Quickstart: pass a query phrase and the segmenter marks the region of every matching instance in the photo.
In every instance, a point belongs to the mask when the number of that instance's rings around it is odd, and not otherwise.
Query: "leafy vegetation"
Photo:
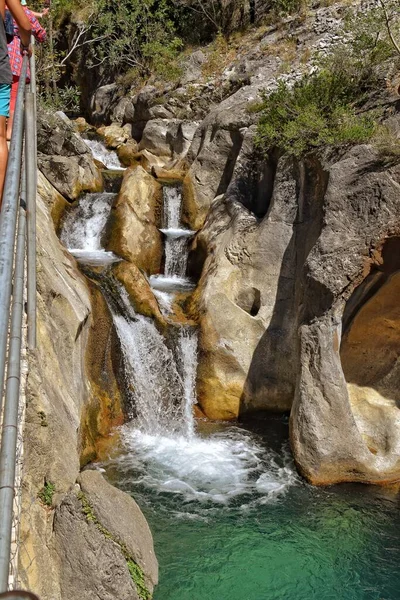
[[[38,494],[39,499],[47,506],[50,507],[52,506],[53,497],[55,492],[56,486],[52,483],[48,481],[46,481],[43,487]]]
[[[275,147],[298,157],[306,152],[324,145],[329,145],[347,142],[362,142],[368,140],[374,132],[375,124],[371,115],[358,116],[353,105],[358,90],[352,83],[334,73],[325,70],[317,74],[303,79],[290,89],[287,84],[281,83],[276,91],[269,95],[265,95],[259,123],[256,144],[263,152]]]
[[[350,11],[346,24],[347,42],[338,47],[335,52],[319,63],[317,73],[305,76],[291,87],[282,82],[272,94],[263,93],[261,105],[251,105],[250,110],[260,114],[256,144],[265,155],[274,147],[291,155],[299,156],[322,146],[349,143],[359,143],[367,141],[377,135],[379,112],[364,109],[371,97],[384,83],[383,73],[396,62],[397,50],[392,38],[400,29],[400,17],[394,18],[390,21],[390,35],[385,13],[377,7],[370,12],[354,14]]]

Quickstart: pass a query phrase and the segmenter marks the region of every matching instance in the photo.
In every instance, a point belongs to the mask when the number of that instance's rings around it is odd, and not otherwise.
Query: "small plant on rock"
[[[43,487],[38,494],[38,496],[42,503],[49,507],[51,507],[56,487],[55,484],[51,483],[50,481],[46,481]]]

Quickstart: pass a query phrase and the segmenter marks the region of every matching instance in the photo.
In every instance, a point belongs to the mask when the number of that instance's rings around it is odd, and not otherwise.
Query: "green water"
[[[266,493],[245,490],[222,504],[206,498],[201,500],[157,486],[157,477],[147,477],[146,470],[154,467],[148,454],[138,460],[126,450],[106,467],[109,479],[124,490],[131,491],[147,518],[153,533],[160,571],[160,581],[153,600],[397,600],[400,596],[400,515],[396,492],[370,486],[345,485],[328,488],[313,488],[294,475],[288,476],[288,484],[282,492]],[[275,458],[275,474],[288,472],[288,457],[281,459],[282,449],[287,448],[287,419],[274,417],[246,426]],[[204,437],[213,436],[214,432],[206,432]]]

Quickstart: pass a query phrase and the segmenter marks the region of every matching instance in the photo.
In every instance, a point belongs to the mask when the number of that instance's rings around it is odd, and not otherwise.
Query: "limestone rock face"
[[[87,521],[83,512],[81,503],[75,492],[70,492],[57,510],[54,525],[56,542],[55,547],[65,567],[61,571],[60,592],[62,598],[80,598],[84,600],[89,600],[95,597],[107,600],[113,600],[118,597],[124,600],[139,600],[139,596],[129,573],[126,562],[117,544],[99,531],[95,524]],[[88,548],[84,554],[79,550],[83,547]]]
[[[140,166],[126,170],[118,198],[112,210],[109,228],[107,248],[123,258],[149,273],[156,273],[160,271],[163,252],[162,236],[158,229],[161,222],[161,185]]]
[[[55,550],[62,561],[63,567],[61,573],[61,593],[63,598],[75,598],[92,599],[94,595],[105,600],[118,598],[129,600],[134,599],[138,600],[141,596],[129,572],[127,560],[134,561],[143,574],[143,583],[150,594],[158,580],[158,565],[154,553],[152,536],[143,514],[132,498],[107,483],[98,471],[87,470],[80,474],[76,488],[68,494],[56,511],[54,522]],[[86,548],[86,552],[82,553],[81,548]]]
[[[158,229],[161,222],[161,185],[140,166],[126,170],[117,201],[112,209],[108,236],[107,249],[114,252],[129,262],[135,263],[139,268],[151,273],[158,273],[161,268],[161,262],[163,251],[162,237]]]
[[[245,111],[249,99],[240,90],[209,113],[196,131],[191,145],[188,152],[188,160],[191,165],[184,183],[188,200],[185,206],[184,218],[186,223],[193,229],[199,229],[204,223],[210,204],[216,196],[225,193],[232,178],[237,158],[241,149],[246,130],[252,123],[252,117]]]
[[[68,200],[76,200],[82,192],[94,192],[101,191],[103,183],[101,173],[97,167],[89,149],[80,136],[74,129],[73,123],[67,118],[62,118],[55,114],[49,115],[40,115],[38,122],[38,164],[40,169],[53,186]]]
[[[199,402],[206,415],[212,418],[235,418],[242,412],[264,409],[279,410],[290,410],[294,392],[296,372],[295,368],[294,337],[296,319],[295,298],[296,256],[294,244],[297,211],[296,196],[296,179],[293,166],[283,159],[278,167],[273,194],[267,214],[261,222],[238,201],[222,196],[214,201],[203,229],[196,239],[193,255],[205,248],[208,257],[205,262],[196,295],[200,317]]]
[[[397,331],[399,325],[398,294],[400,263],[399,221],[397,208],[400,180],[400,164],[397,158],[382,168],[382,156],[370,146],[355,147],[340,154],[330,153],[321,161],[311,156],[300,162],[274,158],[262,164],[251,158],[251,128],[245,132],[226,193],[213,201],[204,225],[194,242],[189,263],[193,275],[202,274],[193,300],[200,319],[199,402],[206,415],[213,418],[234,418],[242,413],[262,409],[291,410],[291,443],[296,462],[301,472],[312,482],[321,484],[343,481],[383,482],[397,480],[400,475],[400,428],[398,359],[400,355]]]
[[[399,354],[396,332],[399,317],[395,299],[400,265],[398,257],[398,234],[400,227],[397,210],[400,179],[400,165],[398,161],[383,170],[380,155],[367,145],[350,150],[329,168],[329,180],[323,203],[324,213],[320,233],[304,264],[304,292],[300,314],[300,370],[291,420],[291,438],[295,459],[301,471],[314,483],[330,483],[336,481],[384,482],[398,479],[400,475],[400,450],[399,407],[397,401],[398,377],[396,366]]]
[[[158,582],[158,564],[154,552],[152,535],[146,520],[136,502],[129,496],[106,482],[98,471],[88,470],[82,472],[78,479],[81,489],[91,505],[94,513],[99,522],[111,533],[112,537],[120,542],[127,550],[130,555],[143,571],[147,589],[152,592],[154,587]]]

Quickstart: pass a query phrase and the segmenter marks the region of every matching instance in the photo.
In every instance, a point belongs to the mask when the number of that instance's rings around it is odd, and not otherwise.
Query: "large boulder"
[[[399,375],[397,365],[400,350],[396,334],[400,317],[396,302],[398,287],[400,221],[398,215],[398,192],[400,181],[400,162],[398,158],[382,168],[384,157],[370,146],[360,146],[352,149],[329,165],[329,180],[323,202],[324,215],[320,224],[320,233],[305,262],[304,271],[304,291],[300,313],[300,363],[298,384],[291,416],[291,438],[294,455],[300,470],[312,482],[322,484],[343,481],[381,482],[398,480],[400,473],[400,412],[398,406]]]
[[[103,186],[101,171],[97,168],[91,152],[79,134],[75,130],[75,126],[66,116],[61,113],[52,114],[40,113],[38,120],[38,165],[40,169],[53,186],[65,197],[69,200],[76,200],[82,192],[94,192],[101,191]]]
[[[168,157],[172,159],[184,158],[187,153],[198,125],[198,122],[182,121],[175,119],[154,119],[147,122],[143,132],[141,140],[139,144],[139,150],[147,150],[156,155]]]
[[[160,273],[163,253],[162,235],[158,229],[161,225],[162,191],[160,184],[140,166],[128,169],[125,173],[118,198],[112,209],[108,229],[106,247],[129,262],[133,263],[139,268],[149,273]]]
[[[297,211],[296,194],[296,178],[290,162],[282,160],[278,168],[273,195],[270,199],[270,210],[261,222],[247,209],[233,198],[221,196],[214,201],[204,227],[196,239],[190,262],[195,262],[196,253],[206,252],[207,256],[196,294],[200,323],[199,402],[206,415],[212,418],[237,418],[240,413],[264,409],[277,410],[289,410],[293,399],[296,375],[295,334],[296,322],[295,299],[296,255],[294,244]]]
[[[79,598],[90,600],[95,596],[107,600],[118,598],[126,600],[139,600],[144,597],[144,592],[150,595],[158,580],[158,565],[155,557],[152,537],[147,523],[140,509],[131,497],[108,484],[98,471],[88,470],[79,475],[77,488],[68,494],[56,511],[54,522],[55,549],[63,561],[60,584],[62,598]],[[131,573],[135,568],[135,576]]]
[[[122,261],[113,266],[113,273],[117,280],[120,281],[128,293],[135,311],[145,316],[156,319],[157,323],[166,324],[160,311],[159,306],[147,279],[135,264]]]
[[[101,173],[95,164],[91,155],[85,154],[78,157],[54,156],[38,155],[38,165],[40,169],[45,176],[64,197],[72,201],[76,199],[84,192],[92,193],[101,191],[103,187],[103,181]]]

